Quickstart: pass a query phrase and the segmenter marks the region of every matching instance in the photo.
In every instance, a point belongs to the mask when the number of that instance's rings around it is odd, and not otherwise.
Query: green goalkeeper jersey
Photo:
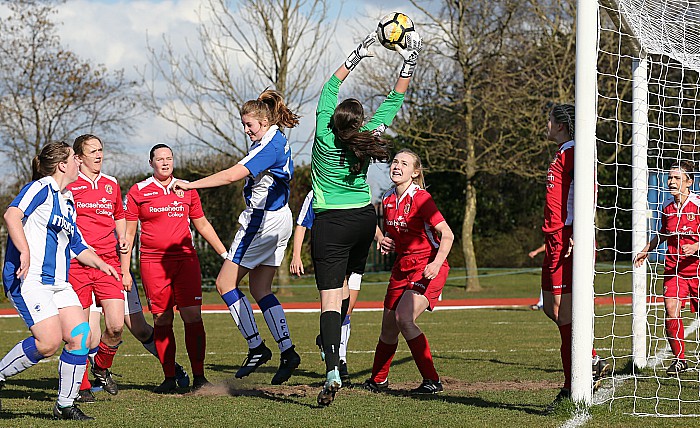
[[[366,180],[369,163],[364,165],[359,173],[350,173],[350,167],[359,161],[352,151],[346,149],[341,143],[337,142],[330,126],[330,121],[338,102],[338,93],[342,81],[333,75],[324,86],[320,96],[316,114],[316,129],[312,154],[312,185],[314,193],[313,208],[316,213],[332,209],[347,209],[363,207],[371,203],[371,190]],[[378,128],[389,127],[404,101],[404,94],[392,90],[367,124],[360,128],[360,131],[373,131]]]

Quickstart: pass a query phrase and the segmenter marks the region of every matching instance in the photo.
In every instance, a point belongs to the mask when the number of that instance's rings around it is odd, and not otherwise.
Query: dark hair
[[[64,141],[53,142],[44,146],[39,154],[34,157],[32,161],[32,180],[36,181],[44,177],[49,176],[54,174],[59,163],[67,161],[71,154],[71,147]]]
[[[552,108],[551,112],[552,116],[557,123],[564,124],[567,128],[570,138],[574,140],[575,126],[575,107],[570,104],[557,104]]]
[[[73,145],[73,149],[75,154],[81,156],[84,154],[84,143],[90,140],[97,140],[102,147],[103,145],[102,141],[97,136],[90,134],[84,134],[77,137],[74,141]]]
[[[404,153],[409,155],[413,157],[414,161],[414,165],[413,166],[415,170],[419,173],[418,177],[412,179],[413,183],[417,184],[420,188],[424,189],[426,188],[424,174],[425,169],[422,165],[421,159],[416,153],[411,150],[405,148],[398,151],[394,157],[394,158],[398,155]]]
[[[166,148],[173,152],[171,148],[168,145],[160,143],[158,144],[157,144],[151,148],[149,156],[149,160],[153,161],[155,151],[162,148]]]
[[[695,169],[693,161],[684,160],[680,160],[682,161],[675,162],[668,170],[674,169],[678,169],[684,172],[691,181],[694,180],[694,176],[693,172]]]
[[[244,115],[251,114],[259,120],[266,118],[271,125],[277,125],[283,128],[292,128],[298,125],[300,116],[292,112],[286,105],[282,96],[279,92],[272,90],[264,90],[256,100],[250,100],[245,103],[240,111],[241,119]]]
[[[358,162],[350,166],[350,172],[357,174],[361,171],[366,164],[372,159],[386,162],[390,159],[389,144],[371,131],[365,131],[359,132],[364,120],[364,111],[362,105],[358,100],[350,98],[343,101],[336,107],[331,119],[331,129],[337,140],[349,150],[357,157]]]

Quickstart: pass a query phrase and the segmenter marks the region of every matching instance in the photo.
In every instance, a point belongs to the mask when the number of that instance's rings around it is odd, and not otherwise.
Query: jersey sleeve
[[[372,131],[384,125],[381,129],[381,133],[386,127],[390,126],[403,103],[405,96],[404,94],[392,90],[376,111],[369,122],[361,128],[361,131],[369,130]]]
[[[308,229],[312,228],[315,216],[312,204],[314,192],[310,190],[307,194],[300,210],[297,220],[297,225],[302,226]]]
[[[319,99],[316,112],[316,138],[320,140],[332,132],[330,128],[330,121],[338,102],[339,89],[342,83],[342,81],[333,74],[330,79],[323,86]]]
[[[24,186],[20,192],[10,204],[9,206],[19,208],[24,213],[25,217],[31,215],[37,207],[41,205],[45,201],[48,196],[48,186],[40,184],[37,180]]]
[[[419,216],[427,223],[434,227],[445,220],[443,216],[438,209],[431,195],[427,192],[423,191],[420,198],[417,202],[420,204],[418,212]]]
[[[275,146],[270,142],[266,145],[255,148],[239,162],[239,164],[246,167],[254,177],[275,165],[277,157],[277,152]]]
[[[125,218],[125,213],[123,204],[123,200],[120,187],[119,187],[118,183],[115,183],[115,202],[114,215],[114,220],[120,220]]]
[[[189,209],[189,219],[196,219],[204,217],[205,215],[202,207],[201,200],[196,190],[190,190],[191,194],[191,201]]]
[[[139,221],[139,209],[138,204],[135,196],[136,190],[136,186],[135,184],[127,194],[126,201],[126,206],[125,217],[127,221]]]

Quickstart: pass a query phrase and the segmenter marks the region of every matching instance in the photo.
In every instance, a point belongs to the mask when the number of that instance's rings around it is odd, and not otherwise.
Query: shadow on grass
[[[561,372],[563,369],[556,367],[549,367],[538,365],[525,365],[520,362],[508,362],[493,358],[489,359],[469,358],[453,355],[435,355],[432,357],[436,360],[457,360],[472,363],[489,363],[504,366],[515,366],[526,369],[548,373],[554,373]],[[407,358],[411,361],[412,361],[412,358]]]
[[[4,409],[0,411],[0,420],[6,420],[28,418],[35,418],[41,420],[54,420],[50,408],[46,413],[28,412],[12,412]]]
[[[58,394],[58,379],[42,378],[44,379],[14,379],[8,380],[2,392],[2,398],[10,398],[23,399],[28,398],[34,401],[50,401],[55,400]],[[20,386],[27,389],[15,389],[14,386]]]

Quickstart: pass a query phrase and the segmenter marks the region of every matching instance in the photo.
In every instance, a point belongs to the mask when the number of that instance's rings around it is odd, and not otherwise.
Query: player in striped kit
[[[77,179],[80,161],[68,144],[60,142],[46,145],[32,162],[34,181],[25,185],[4,214],[9,236],[3,271],[3,282],[6,294],[33,334],[17,344],[0,362],[0,390],[7,378],[23,371],[55,353],[61,344],[66,342],[59,360],[59,392],[53,411],[54,418],[80,420],[93,419],[82,412],[74,403],[85,369],[90,335],[89,325],[85,320],[80,300],[68,281],[70,258],[75,257],[82,263],[122,281],[116,269],[104,261],[87,246],[76,224],[75,202],[66,186]]]
[[[160,393],[175,393],[177,387],[175,358],[176,346],[173,328],[174,308],[176,304],[184,324],[186,349],[190,360],[193,376],[192,387],[196,390],[208,384],[204,371],[204,361],[206,353],[206,335],[201,315],[202,295],[200,264],[193,244],[190,223],[218,254],[225,252],[225,248],[203,212],[199,196],[196,191],[188,191],[172,188],[177,179],[173,176],[174,162],[172,149],[164,144],[156,144],[150,151],[150,164],[153,170],[153,176],[132,186],[127,195],[126,219],[127,223],[127,242],[132,245],[138,222],[141,221],[140,248],[140,263],[142,280],[154,322],[154,341],[163,370],[165,379],[153,392]]]
[[[301,360],[292,342],[284,311],[271,288],[274,276],[283,259],[285,250],[292,231],[292,215],[288,205],[290,192],[289,183],[293,175],[293,164],[289,144],[281,128],[292,128],[298,125],[298,116],[288,109],[281,95],[277,91],[267,90],[256,100],[249,100],[243,106],[240,113],[243,126],[252,143],[247,155],[234,166],[191,183],[177,182],[175,188],[190,189],[217,187],[245,179],[243,194],[247,207],[238,218],[240,227],[228,252],[221,255],[226,259],[216,280],[217,289],[248,345],[248,354],[235,376],[241,378],[253,373],[258,367],[271,359],[272,353],[260,336],[249,301],[239,288],[240,281],[249,274],[250,291],[258,304],[281,353],[279,368],[271,380],[271,384],[281,384],[289,379]]]
[[[405,149],[397,153],[390,166],[390,176],[395,186],[383,196],[385,236],[381,243],[382,252],[395,251],[397,255],[392,271],[384,303],[381,333],[376,347],[371,377],[362,385],[373,393],[388,389],[388,373],[398,345],[399,333],[404,336],[423,380],[420,386],[412,390],[412,394],[436,394],[444,390],[434,364],[427,339],[415,320],[426,310],[432,310],[443,290],[449,271],[449,266],[446,260],[454,240],[454,235],[425,187],[421,160],[415,153]]]
[[[692,192],[694,165],[688,161],[682,161],[669,168],[667,185],[671,195],[663,204],[661,220],[661,230],[634,259],[635,266],[640,266],[651,252],[662,242],[666,242],[664,278],[664,302],[666,313],[665,325],[666,333],[674,358],[666,373],[675,377],[689,369],[685,354],[684,328],[680,310],[689,302],[693,313],[698,311],[698,272],[700,265],[698,253],[700,234],[700,196]]]

